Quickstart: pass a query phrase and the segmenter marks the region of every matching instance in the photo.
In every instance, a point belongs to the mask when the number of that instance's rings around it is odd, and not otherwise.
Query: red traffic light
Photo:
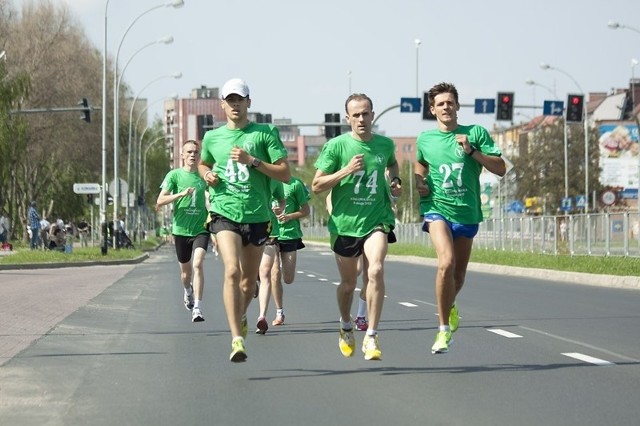
[[[508,95],[503,95],[501,99],[501,102],[505,104],[506,104],[510,103],[511,99],[512,98]]]
[[[574,97],[571,97],[571,103],[574,105],[578,105],[581,101],[580,97],[576,96],[572,96]]]

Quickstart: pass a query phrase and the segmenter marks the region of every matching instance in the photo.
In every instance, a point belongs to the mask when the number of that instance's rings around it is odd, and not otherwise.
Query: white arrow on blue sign
[[[548,116],[561,116],[563,112],[564,108],[564,101],[553,101],[545,100],[543,104],[543,115]]]
[[[474,114],[493,114],[495,111],[495,99],[475,99],[474,108]]]
[[[571,211],[572,209],[572,207],[573,201],[571,197],[566,197],[561,199],[561,210],[565,211]]]
[[[400,105],[400,113],[419,113],[421,110],[421,98],[401,98]]]

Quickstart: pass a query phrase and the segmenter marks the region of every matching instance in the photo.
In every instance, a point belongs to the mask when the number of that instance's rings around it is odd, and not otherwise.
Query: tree
[[[55,4],[49,0],[25,3],[19,14],[8,7],[6,2],[0,0],[0,31],[7,29],[4,49],[7,53],[6,73],[11,77],[0,83],[2,88],[11,87],[13,97],[6,95],[6,90],[2,89],[0,104],[4,105],[5,119],[1,121],[8,124],[0,134],[0,147],[13,150],[0,162],[0,194],[8,194],[7,204],[13,207],[12,223],[21,223],[26,217],[26,208],[31,199],[39,200],[39,206],[50,206],[45,215],[54,213],[68,221],[83,214],[87,207],[83,197],[74,194],[71,189],[74,182],[97,182],[101,168],[100,120],[94,120],[90,125],[80,119],[80,112],[24,114],[12,113],[8,111],[76,106],[79,100],[84,97],[94,101],[101,99],[101,79],[95,77],[101,74],[102,56],[90,43],[81,26],[72,19],[66,6]]]
[[[565,181],[564,150],[564,123],[561,119],[550,125],[541,125],[528,134],[525,134],[520,142],[520,154],[513,160],[516,185],[516,198],[523,200],[530,197],[539,197],[545,201],[547,213],[553,214],[558,210],[561,200],[564,196]],[[584,132],[582,124],[569,124],[568,130],[568,194],[572,197],[584,194],[584,179],[585,175],[584,158]],[[598,133],[592,129],[589,133],[589,191],[600,190],[599,175]]]

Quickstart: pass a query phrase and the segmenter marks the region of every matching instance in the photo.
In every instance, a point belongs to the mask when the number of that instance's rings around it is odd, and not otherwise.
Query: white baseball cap
[[[229,95],[233,94],[237,94],[243,97],[248,97],[250,93],[249,88],[244,80],[238,78],[234,78],[229,80],[223,85],[221,93],[222,99],[226,99]]]

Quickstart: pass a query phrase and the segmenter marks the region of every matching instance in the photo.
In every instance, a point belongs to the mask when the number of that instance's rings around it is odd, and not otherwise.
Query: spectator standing
[[[4,212],[0,212],[0,244],[4,244],[8,242],[10,228],[9,223],[9,219],[5,216]]]
[[[85,218],[82,218],[80,222],[78,224],[78,230],[81,246],[82,247],[88,247],[88,240],[89,228]]]
[[[39,245],[40,225],[40,217],[36,209],[36,201],[32,200],[30,206],[27,216],[28,216],[28,225],[31,232],[30,237],[30,248],[33,250],[37,249]]]

